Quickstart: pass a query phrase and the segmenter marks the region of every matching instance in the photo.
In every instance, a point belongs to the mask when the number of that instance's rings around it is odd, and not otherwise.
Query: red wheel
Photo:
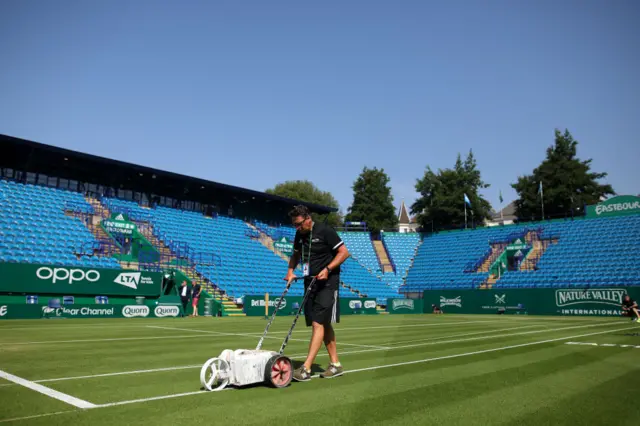
[[[293,367],[290,359],[284,356],[276,355],[270,359],[267,364],[265,373],[267,382],[277,388],[282,388],[289,385],[293,376]]]

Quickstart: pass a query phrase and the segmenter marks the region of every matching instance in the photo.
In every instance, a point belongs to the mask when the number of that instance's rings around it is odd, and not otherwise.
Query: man
[[[309,286],[314,275],[317,279],[308,297],[304,307],[305,318],[307,327],[312,327],[312,335],[308,355],[303,365],[294,371],[293,379],[297,381],[307,381],[311,379],[311,367],[324,341],[326,347],[330,357],[330,363],[328,367],[320,376],[324,378],[330,378],[339,376],[343,374],[343,368],[338,358],[335,333],[331,323],[339,323],[339,301],[340,265],[349,257],[349,253],[344,243],[334,229],[324,224],[314,222],[308,209],[304,206],[296,206],[289,214],[296,231],[294,242],[294,251],[290,259],[286,278],[288,286],[295,277],[294,271],[298,264],[302,262],[305,290],[305,295],[309,290]]]
[[[183,280],[180,287],[179,292],[180,297],[183,308],[183,311],[181,316],[184,317],[187,311],[187,308],[191,292],[190,288],[187,285],[187,281]]]
[[[637,322],[640,321],[640,315],[638,311],[638,303],[631,299],[629,295],[625,295],[622,303],[622,307],[624,314],[630,316],[632,320]]]

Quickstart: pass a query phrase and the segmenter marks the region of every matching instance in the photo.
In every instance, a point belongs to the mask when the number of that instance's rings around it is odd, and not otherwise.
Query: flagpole
[[[466,202],[464,203],[465,217],[465,229],[467,229],[467,215]]]
[[[543,193],[542,182],[541,180],[539,186],[539,190],[541,197],[541,203],[542,219],[544,222],[544,208]]]

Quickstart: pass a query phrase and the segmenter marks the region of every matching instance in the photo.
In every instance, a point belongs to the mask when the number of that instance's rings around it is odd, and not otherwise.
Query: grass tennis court
[[[586,318],[511,316],[415,315],[344,316],[336,329],[345,375],[334,379],[316,379],[280,390],[260,386],[212,392],[200,391],[199,370],[204,361],[226,349],[254,348],[267,322],[258,318],[214,318],[4,321],[0,325],[0,424],[88,424],[95,425],[138,424],[205,425],[227,423],[295,425],[300,424],[501,424],[548,425],[569,424],[637,424],[640,419],[640,405],[636,402],[640,389],[640,325],[621,318]],[[310,331],[300,321],[285,352],[296,361],[304,361]],[[263,349],[277,350],[293,317],[277,317]],[[319,372],[325,368],[328,360],[324,348],[317,360]]]

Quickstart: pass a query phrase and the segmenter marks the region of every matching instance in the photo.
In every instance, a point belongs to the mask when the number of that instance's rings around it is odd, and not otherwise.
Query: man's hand
[[[284,280],[287,281],[287,286],[289,286],[294,279],[297,278],[293,271],[291,270],[289,270]]]
[[[317,280],[323,281],[328,279],[329,272],[328,274],[328,270],[326,267],[318,274],[317,275]]]

